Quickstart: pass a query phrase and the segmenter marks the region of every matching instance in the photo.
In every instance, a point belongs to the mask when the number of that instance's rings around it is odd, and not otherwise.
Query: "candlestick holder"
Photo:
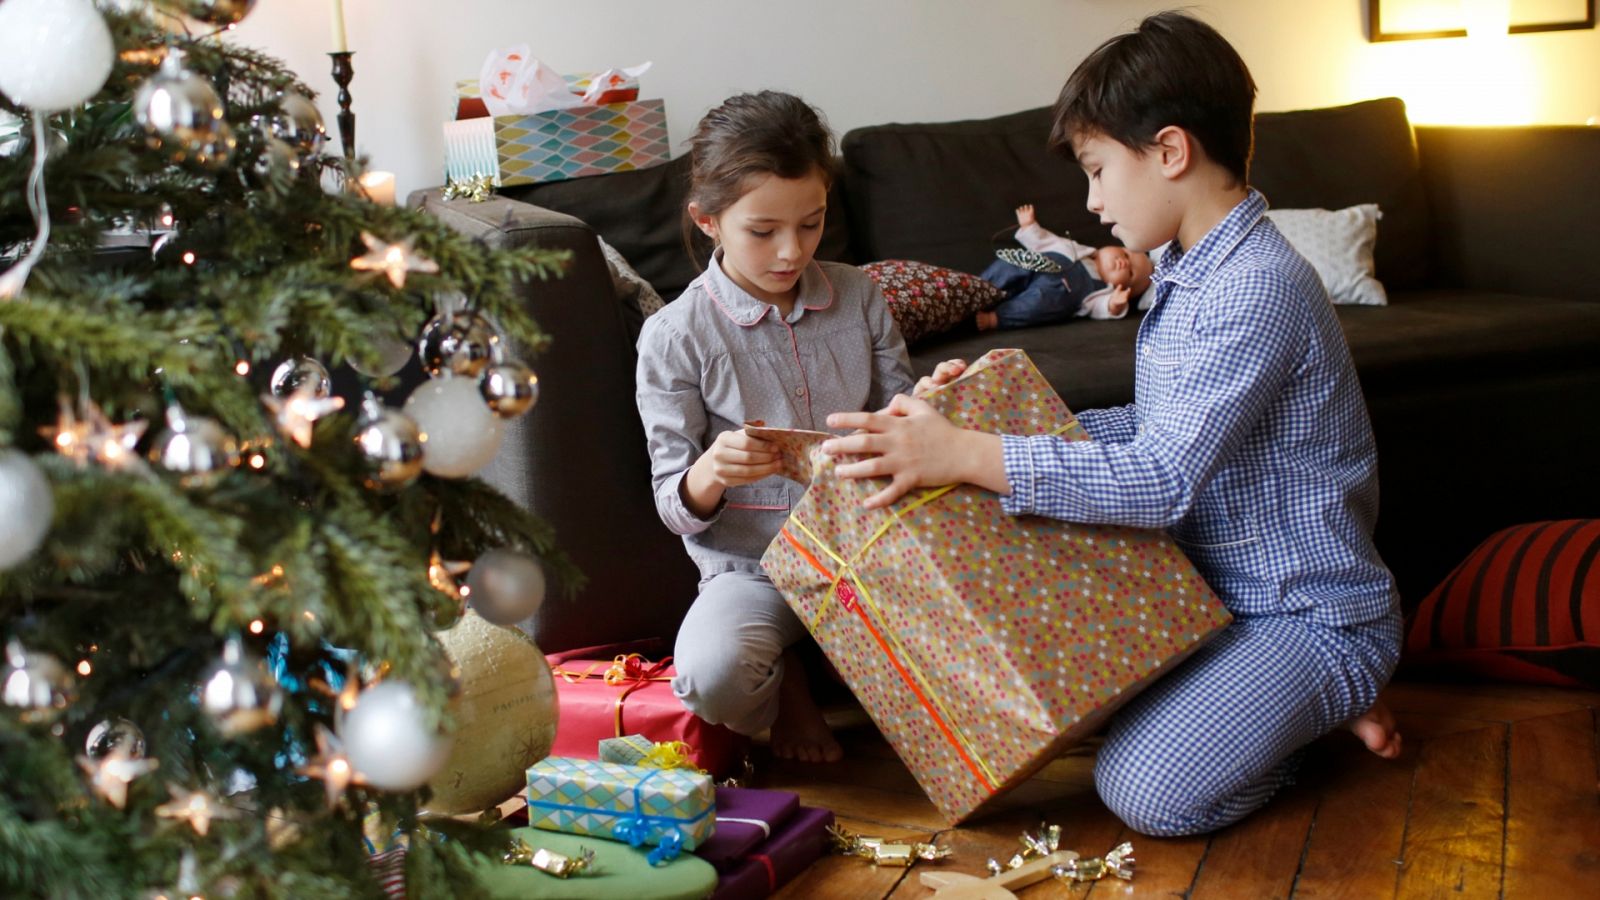
[[[332,62],[332,76],[339,89],[337,97],[339,108],[336,118],[340,134],[340,141],[344,156],[353,159],[355,155],[355,117],[351,109],[352,98],[348,88],[353,76],[352,51],[329,52]]]

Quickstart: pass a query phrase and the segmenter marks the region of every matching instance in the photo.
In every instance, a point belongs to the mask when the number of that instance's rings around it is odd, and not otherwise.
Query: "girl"
[[[759,567],[759,559],[805,487],[777,477],[778,459],[770,444],[743,434],[742,423],[760,419],[770,426],[820,429],[830,412],[875,409],[912,385],[907,353],[876,284],[852,266],[814,261],[836,165],[832,136],[814,109],[795,96],[770,91],[734,96],[702,118],[693,136],[685,230],[696,229],[715,244],[705,270],[675,302],[647,320],[638,342],[637,401],[648,441],[657,509],[666,526],[681,535],[701,574],[700,591],[679,630],[673,691],[696,715],[748,735],[770,728],[774,755],[811,761],[836,761],[842,754],[809,694],[804,672],[788,649],[806,630]]]

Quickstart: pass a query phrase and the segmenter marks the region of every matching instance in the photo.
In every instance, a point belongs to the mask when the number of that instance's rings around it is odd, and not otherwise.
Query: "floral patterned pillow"
[[[974,275],[920,262],[901,260],[886,260],[860,266],[878,285],[885,297],[890,311],[908,345],[928,336],[942,332],[974,317],[977,312],[991,308],[1005,299],[1004,293],[994,285]]]

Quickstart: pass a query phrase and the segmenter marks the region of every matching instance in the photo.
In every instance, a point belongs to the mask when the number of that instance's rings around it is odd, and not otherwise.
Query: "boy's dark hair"
[[[687,202],[695,202],[703,214],[717,216],[750,190],[752,177],[770,175],[795,180],[817,171],[829,188],[839,175],[833,136],[820,112],[795,95],[774,91],[737,94],[704,115],[690,138],[690,175],[683,222],[686,246],[699,265],[704,255],[697,252],[691,241],[699,234],[687,212]]]
[[[1210,158],[1233,174],[1240,184],[1246,183],[1253,144],[1253,107],[1257,88],[1244,62],[1235,49],[1214,28],[1183,12],[1169,11],[1146,17],[1135,31],[1113,37],[1090,54],[1070,76],[1055,103],[1049,149],[1072,160],[1075,156],[1073,139],[1098,133],[1141,153],[1154,145],[1154,136],[1164,127],[1177,125],[1195,138]]]

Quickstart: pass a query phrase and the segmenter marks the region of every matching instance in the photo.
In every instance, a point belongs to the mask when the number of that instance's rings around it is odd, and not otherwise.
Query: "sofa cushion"
[[[1427,282],[1430,271],[1430,213],[1416,145],[1402,100],[1386,98],[1330,108],[1257,114],[1255,132],[1255,153],[1250,172],[1251,183],[1265,195],[1272,207],[1282,209],[1321,208],[1335,210],[1367,203],[1377,203],[1382,213],[1375,252],[1377,278],[1391,291],[1419,287]]]
[[[1085,208],[1087,180],[1073,163],[1049,153],[1044,146],[1051,126],[1051,109],[1043,107],[989,119],[929,124],[893,124],[854,129],[842,139],[855,256],[859,259],[912,259],[977,273],[988,263],[997,229],[1014,222],[1013,209],[1023,203],[1034,203],[1041,225],[1096,246],[1112,241],[1109,234]],[[1325,109],[1258,114],[1251,180],[1276,208],[1335,210],[1373,202],[1383,211],[1375,253],[1378,278],[1392,290],[1420,286],[1428,276],[1429,218],[1417,153],[1402,100],[1390,98]]]
[[[860,267],[879,287],[905,342],[910,346],[931,335],[948,331],[972,320],[979,311],[986,310],[1005,300],[1005,293],[993,284],[977,276],[920,262],[900,260],[888,260],[864,264]]]
[[[622,254],[635,270],[666,299],[673,299],[697,276],[704,261],[692,259],[684,244],[682,226],[689,176],[689,157],[682,156],[652,168],[505,189],[503,193],[515,199],[579,217]],[[836,184],[829,195],[829,210],[817,259],[853,263],[848,251],[848,223],[841,186]]]
[[[1402,662],[1410,669],[1432,675],[1463,676],[1574,686],[1600,687],[1600,536],[1600,519],[1536,522],[1504,529],[1484,540],[1421,604],[1408,625]]]

